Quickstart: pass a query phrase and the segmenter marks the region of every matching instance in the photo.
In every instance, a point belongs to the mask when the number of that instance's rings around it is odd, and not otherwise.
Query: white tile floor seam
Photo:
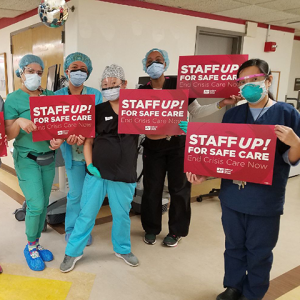
[[[97,274],[90,298],[92,300],[136,300],[140,299],[147,300],[214,300],[217,294],[222,291],[223,269],[224,234],[221,224],[221,212],[219,200],[215,199],[205,200],[201,203],[192,203],[192,219],[189,235],[180,242],[177,248],[166,248],[161,245],[162,240],[168,232],[167,224],[168,220],[167,213],[163,217],[163,230],[154,246],[147,245],[142,241],[143,233],[139,215],[131,218],[131,232],[132,252],[140,259],[140,266],[135,268],[130,267],[114,255],[111,240],[111,230],[112,222],[95,226],[93,231],[94,241],[93,245],[85,249],[83,258],[77,263],[75,270]],[[285,213],[281,220],[281,229],[278,244],[274,252],[274,263],[270,278],[274,278],[300,265],[300,175],[289,180],[287,190]],[[0,190],[0,233],[1,239],[0,262],[27,265],[23,256],[23,250],[26,243],[24,222],[18,222],[12,213],[20,205]],[[64,237],[48,227],[48,231],[42,235],[41,243],[53,251],[55,258],[54,262],[46,263],[49,267],[58,268],[63,259],[65,246]],[[68,274],[65,274],[67,280]]]

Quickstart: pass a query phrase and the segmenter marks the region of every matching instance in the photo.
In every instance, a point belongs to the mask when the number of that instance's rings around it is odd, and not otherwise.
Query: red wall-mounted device
[[[277,47],[276,42],[265,42],[264,52],[275,52]]]

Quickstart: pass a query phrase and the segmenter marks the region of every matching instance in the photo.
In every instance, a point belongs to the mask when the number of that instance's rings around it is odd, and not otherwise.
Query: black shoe
[[[150,245],[154,245],[156,242],[156,235],[154,234],[145,233],[144,240],[145,243]]]
[[[164,238],[163,243],[164,245],[170,247],[175,247],[179,244],[178,243],[182,238],[182,237],[174,235],[171,235],[170,233]]]
[[[238,290],[234,288],[228,287],[225,291],[217,296],[216,300],[240,300],[241,294],[242,293]]]

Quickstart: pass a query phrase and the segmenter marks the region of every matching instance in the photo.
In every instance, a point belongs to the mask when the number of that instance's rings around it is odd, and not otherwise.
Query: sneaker
[[[73,257],[66,255],[65,255],[64,259],[60,266],[60,271],[64,273],[69,272],[74,269],[76,262],[82,258],[82,255],[77,257]]]
[[[139,262],[136,256],[131,252],[128,254],[123,254],[115,253],[116,256],[123,259],[125,262],[126,263],[131,266],[135,267],[139,265]]]
[[[53,260],[53,256],[52,252],[48,250],[43,248],[41,245],[38,245],[37,248],[37,250],[40,256],[44,262],[49,262]]]
[[[154,245],[156,242],[156,236],[155,234],[151,234],[145,233],[144,240],[145,243],[150,245]]]
[[[31,270],[36,271],[41,271],[45,269],[45,264],[44,262],[40,256],[38,251],[34,248],[35,249],[30,252],[29,253],[28,245],[26,245],[24,249],[24,255],[26,259],[28,265]]]
[[[241,292],[238,290],[234,288],[228,287],[226,290],[217,296],[216,300],[239,300],[241,295]]]
[[[88,241],[87,240],[87,245],[85,246],[90,246],[92,244],[93,240],[92,235],[90,235]],[[65,241],[68,243],[71,233],[66,233],[65,236]]]
[[[0,274],[3,273],[3,270],[1,266],[0,267]]]
[[[164,245],[170,247],[174,247],[178,245],[178,243],[182,238],[182,237],[174,235],[169,234],[164,238],[163,243]]]

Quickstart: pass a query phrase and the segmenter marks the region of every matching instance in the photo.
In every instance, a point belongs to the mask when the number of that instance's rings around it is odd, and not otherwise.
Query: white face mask
[[[118,87],[116,87],[109,89],[102,90],[102,95],[109,101],[114,101],[118,99],[119,99],[120,91],[120,86]]]
[[[36,74],[24,74],[26,79],[24,82],[25,87],[29,90],[32,91],[34,91],[38,89],[41,84],[41,77],[35,73]]]

